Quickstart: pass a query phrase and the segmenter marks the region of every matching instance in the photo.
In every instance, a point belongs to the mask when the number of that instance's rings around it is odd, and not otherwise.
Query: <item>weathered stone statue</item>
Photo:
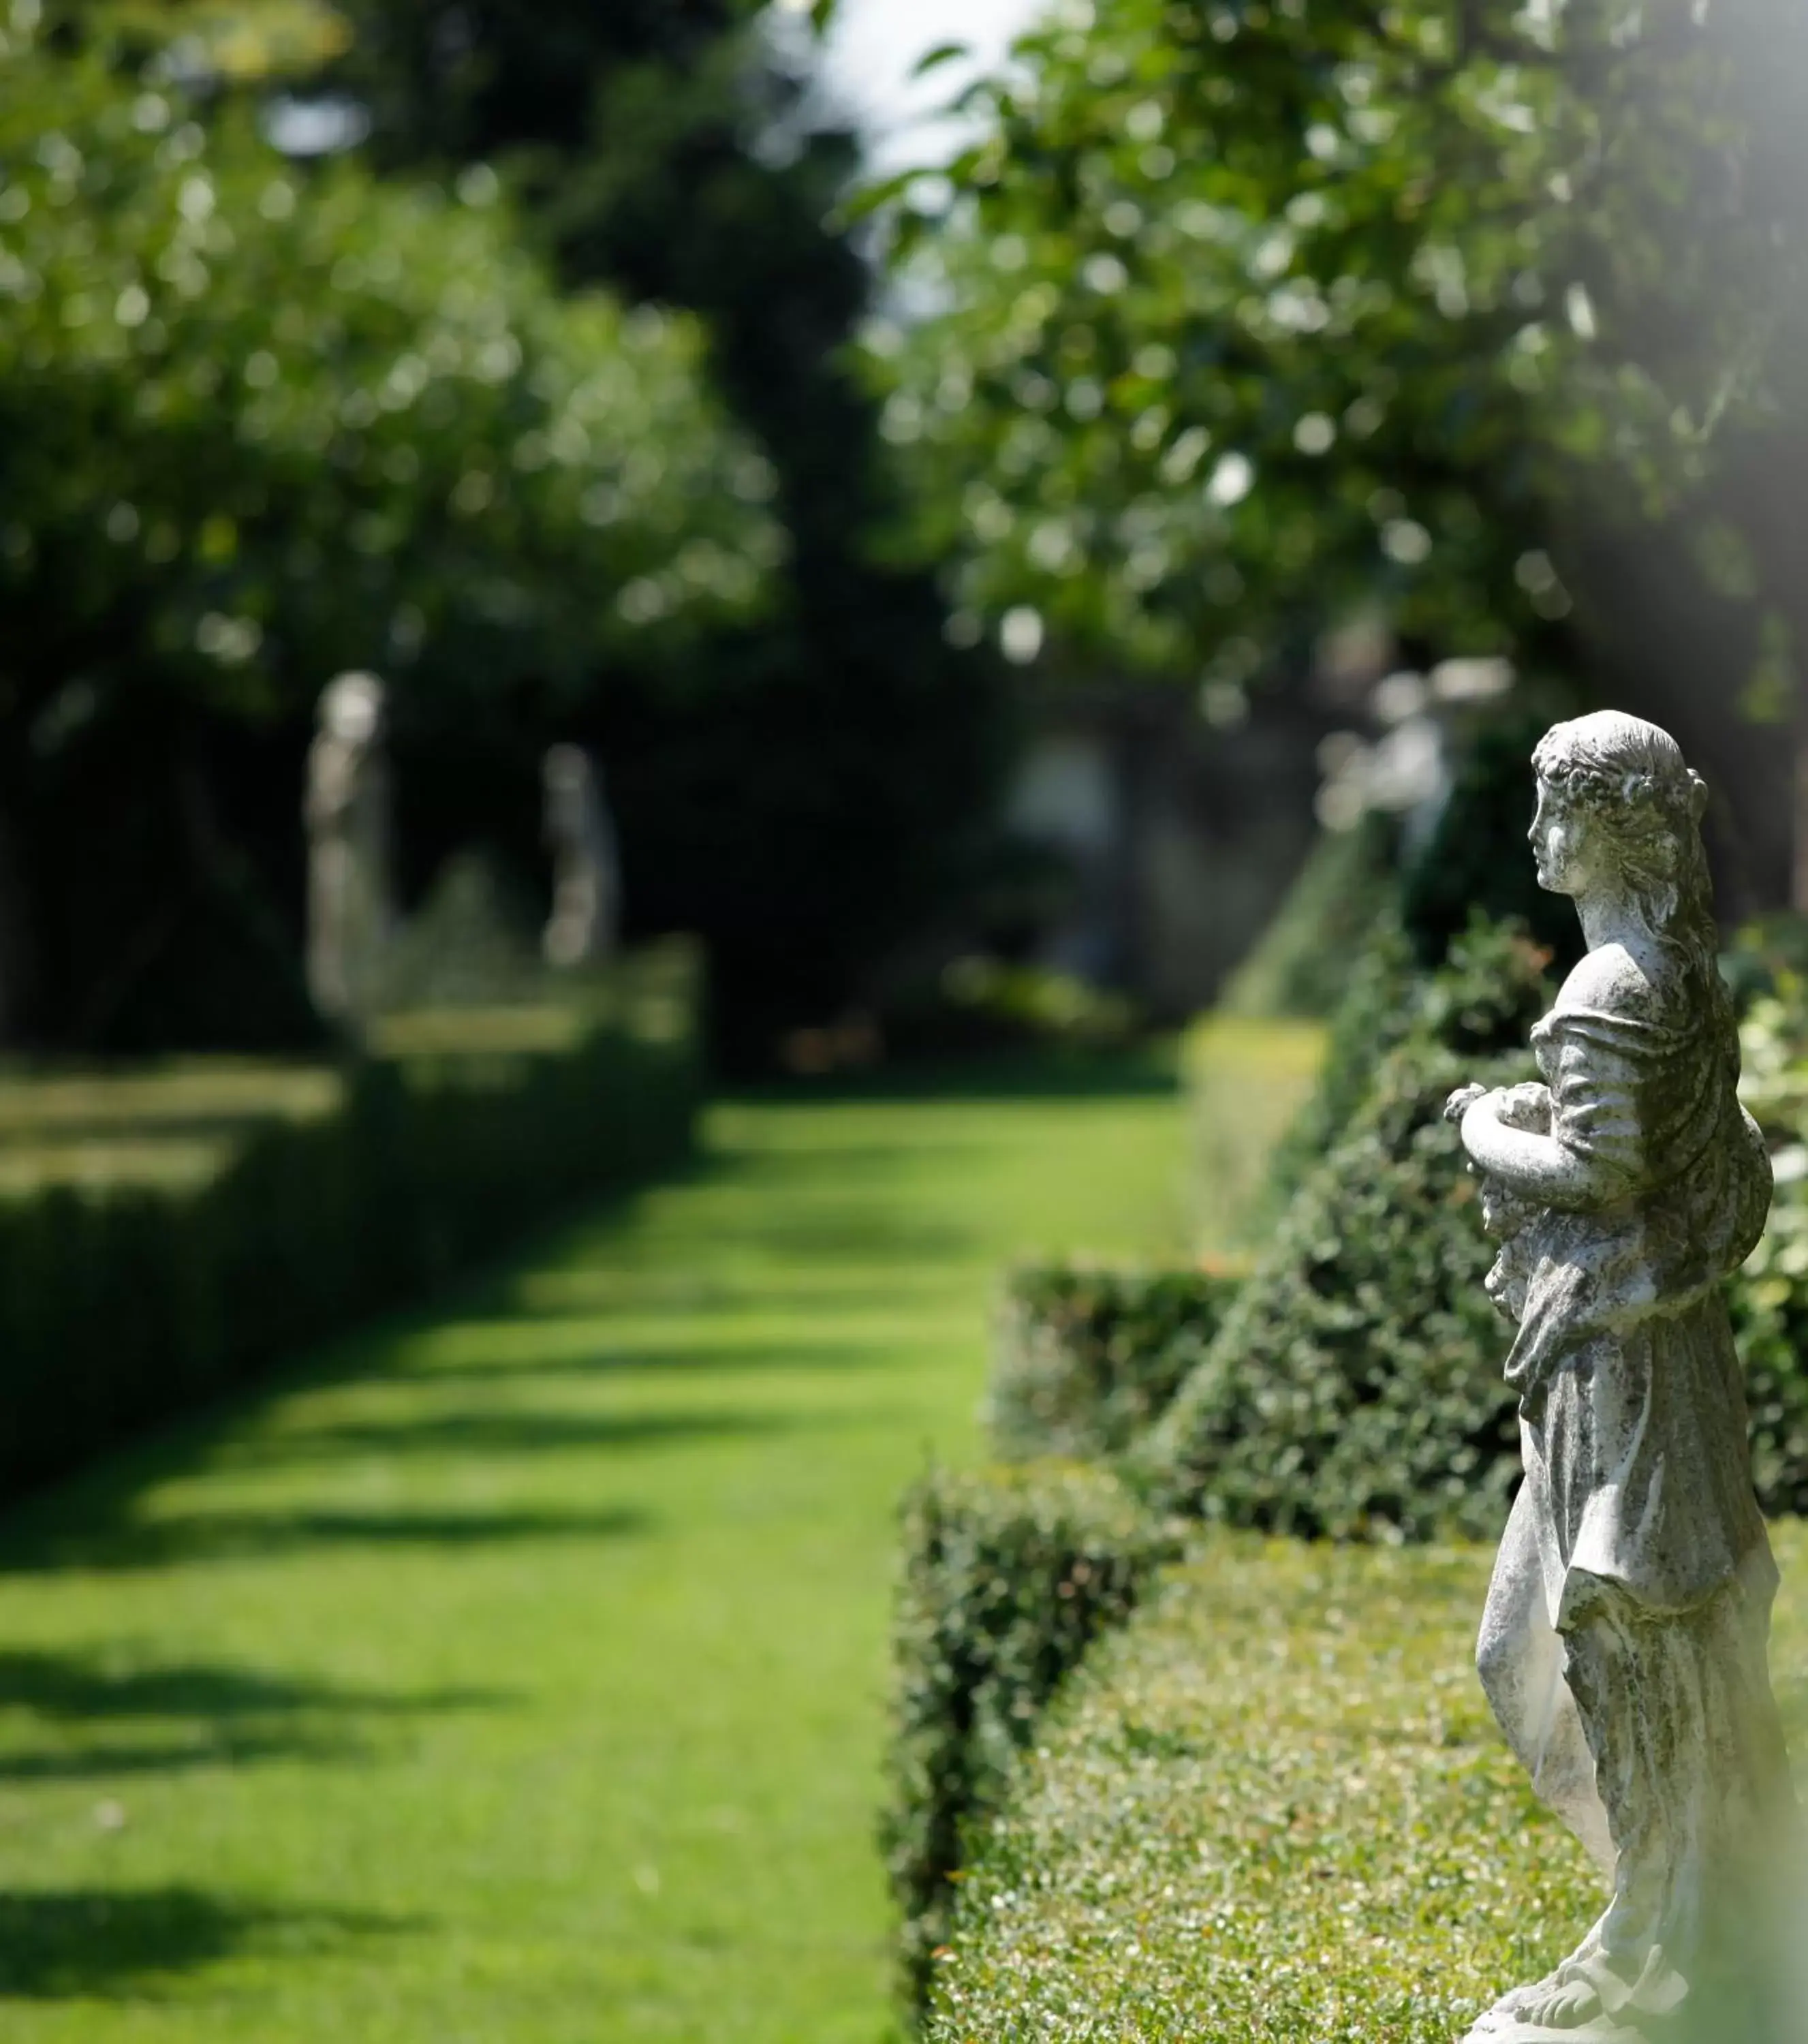
[[[1722,1284],[1756,1246],[1768,1214],[1772,1174],[1762,1138],[1738,1102],[1739,1039],[1718,971],[1710,889],[1699,828],[1706,791],[1667,733],[1630,717],[1607,712],[1553,728],[1535,754],[1539,801],[1531,834],[1542,886],[1575,898],[1589,950],[1532,1038],[1544,1084],[1453,1095],[1449,1109],[1483,1182],[1484,1219],[1504,1242],[1488,1289],[1517,1328],[1506,1372],[1520,1395],[1525,1476],[1499,1552],[1481,1629],[1478,1666],[1491,1705],[1538,1792],[1580,1837],[1612,1885],[1610,1906],[1576,1951],[1545,1980],[1509,1993],[1471,2034],[1490,2044],[1643,2039],[1698,1998],[1723,1927],[1760,1895],[1767,1852],[1793,1810],[1782,1731],[1770,1687],[1767,1646],[1776,1573],[1750,1477],[1745,1401]]]
[[[562,743],[550,748],[543,762],[544,835],[554,864],[553,904],[543,939],[547,963],[561,969],[602,962],[613,955],[618,943],[621,891],[617,836],[605,798],[600,772],[582,749]]]
[[[309,991],[319,1013],[332,1022],[352,1026],[368,1018],[378,1001],[393,920],[390,872],[391,824],[390,778],[384,750],[384,690],[377,677],[356,672],[343,674],[329,684],[320,698],[317,733],[310,747],[304,812],[309,851],[307,969]]]

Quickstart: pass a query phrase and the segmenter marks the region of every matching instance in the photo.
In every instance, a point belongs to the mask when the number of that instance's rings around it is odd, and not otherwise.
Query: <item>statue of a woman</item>
[[[1532,1037],[1544,1086],[1457,1093],[1449,1108],[1483,1182],[1490,1227],[1510,1233],[1489,1289],[1518,1328],[1506,1370],[1520,1396],[1525,1475],[1499,1553],[1477,1654],[1488,1700],[1537,1791],[1580,1836],[1612,1883],[1610,1906],[1576,1952],[1546,1980],[1508,1994],[1472,2033],[1490,2044],[1637,2038],[1684,2003],[1721,1921],[1742,1905],[1762,1848],[1791,1806],[1787,1758],[1768,1677],[1768,1642],[1776,1573],[1750,1477],[1745,1400],[1722,1285],[1756,1245],[1768,1216],[1772,1175],[1762,1137],[1737,1101],[1738,1035],[1718,968],[1710,887],[1699,829],[1706,791],[1668,734],[1633,717],[1607,712],[1554,728],[1537,748],[1538,804],[1531,834],[1542,886],[1575,898],[1589,950]]]
[[[622,886],[618,839],[604,791],[601,770],[583,750],[572,744],[558,744],[546,753],[543,767],[544,836],[554,862],[552,910],[542,939],[547,962],[561,969],[603,963],[614,955],[619,942]]]
[[[318,707],[318,728],[309,753],[304,812],[309,851],[307,972],[310,993],[319,1014],[329,1022],[351,1028],[367,1020],[377,1002],[394,920],[390,886],[390,792],[385,752],[385,691],[375,676],[356,671],[340,675],[323,691]]]

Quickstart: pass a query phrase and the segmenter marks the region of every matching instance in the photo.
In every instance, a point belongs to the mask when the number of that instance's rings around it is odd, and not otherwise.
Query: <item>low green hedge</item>
[[[1484,1062],[1418,1045],[1395,1052],[1355,1127],[1293,1201],[1271,1249],[1228,1312],[1220,1334],[1150,1435],[1133,1451],[1134,1474],[1165,1508],[1204,1519],[1311,1537],[1426,1539],[1452,1531],[1480,1539],[1498,1531],[1519,1463],[1516,1398],[1501,1376],[1507,1334],[1482,1288],[1495,1251],[1482,1231],[1476,1182],[1466,1172],[1457,1133],[1441,1118],[1444,1097],[1468,1078],[1504,1084],[1527,1076],[1517,1061]]]
[[[1412,989],[1405,1016],[1353,1120],[1293,1198],[1269,1251],[1232,1304],[1219,1335],[1156,1427],[1132,1453],[1133,1475],[1165,1508],[1207,1519],[1312,1536],[1427,1538],[1453,1530],[1483,1538],[1497,1531],[1519,1459],[1514,1401],[1501,1375],[1506,1333],[1482,1287],[1494,1251],[1482,1231],[1476,1186],[1442,1110],[1448,1093],[1470,1080],[1507,1084],[1532,1074],[1526,1033],[1550,997],[1541,953],[1508,930],[1476,928],[1456,947],[1448,968]]]
[[[1203,1267],[1142,1272],[1061,1262],[1022,1266],[1008,1274],[999,1311],[987,1412],[994,1454],[1007,1462],[1046,1457],[1096,1461],[1123,1453],[1165,1409],[1211,1343],[1242,1279],[1240,1270]]]
[[[1541,1804],[1491,1723],[1472,1670],[1473,1639],[1491,1561],[1491,1550],[1315,1546],[1212,1533],[1160,1582],[1127,1627],[1101,1643],[1044,1718],[962,1883],[926,2029],[933,2044],[1451,2044],[1505,1987],[1539,1977],[1577,1942],[1602,1905],[1599,1878],[1572,1838]],[[1808,1725],[1808,1604],[1786,1595],[1779,1606],[1772,1660],[1786,1723],[1797,1746]],[[1774,1533],[1787,1583],[1808,1564],[1808,1528],[1788,1521]],[[1783,2044],[1800,2026],[1775,2035],[1733,2027],[1714,2033],[1720,2043]]]
[[[13,1496],[136,1428],[244,1379],[278,1355],[455,1274],[580,1196],[647,1176],[688,1149],[701,1089],[696,959],[686,947],[668,947],[624,965],[561,1005],[396,1017],[378,1032],[370,1055],[342,1078],[314,1074],[287,1088],[305,1097],[259,1116],[252,1091],[230,1127],[112,1141],[86,1134],[20,1154],[38,1162],[0,1174],[0,1496]],[[159,1089],[135,1081],[141,1119],[155,1125]],[[17,1116],[29,1122],[31,1083],[12,1081],[8,1092]],[[69,1082],[46,1081],[52,1094],[83,1097]],[[104,1105],[103,1082],[85,1093]]]
[[[1457,1132],[1442,1120],[1444,1099],[1460,1083],[1506,1084],[1534,1075],[1525,1038],[1553,992],[1543,973],[1549,956],[1505,928],[1476,927],[1438,974],[1400,981],[1397,940],[1391,938],[1359,975],[1336,1033],[1343,1043],[1309,1118],[1311,1142],[1330,1149],[1303,1178],[1264,1257],[1226,1316],[1223,1328],[1154,1429],[1130,1450],[1129,1473],[1161,1508],[1215,1521],[1315,1537],[1491,1538],[1521,1469],[1515,1400],[1501,1377],[1510,1332],[1487,1300],[1482,1283],[1493,1257]],[[1757,1004],[1745,1024],[1751,1102],[1776,1150],[1779,1184],[1769,1234],[1729,1294],[1750,1398],[1754,1474],[1760,1503],[1772,1514],[1808,1510],[1808,996]],[[1359,1022],[1386,1048],[1364,1069],[1354,1055]]]
[[[1756,1484],[1767,1512],[1808,1514],[1808,981],[1786,970],[1770,993],[1751,1001],[1741,1030],[1745,1073],[1741,1094],[1771,1142],[1777,1181],[1769,1227],[1759,1248],[1733,1284],[1731,1296],[1735,1334],[1745,1370]]]
[[[1484,1554],[1321,1548],[1219,1535],[1171,1574],[1130,1627],[1104,1645],[1050,1713],[963,1884],[927,2029],[933,2044],[1299,2043],[1320,2038],[1451,2044],[1499,1987],[1537,1975],[1562,1946],[1566,1924],[1585,1925],[1589,1875],[1580,1854],[1542,1817],[1490,1727],[1469,1666],[1474,1626],[1487,1576]]]
[[[1048,1700],[1100,1631],[1121,1619],[1136,1603],[1171,1546],[1165,1534],[1106,1473],[1063,1462],[955,1474],[935,1470],[908,1494],[904,1507],[904,1560],[893,1639],[893,1739],[881,1841],[901,1923],[899,1946],[901,1997],[913,2011],[923,2007],[971,1839],[997,1802],[1016,1754],[1027,1743]]]

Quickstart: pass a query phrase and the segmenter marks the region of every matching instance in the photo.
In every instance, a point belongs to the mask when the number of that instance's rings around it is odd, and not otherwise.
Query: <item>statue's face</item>
[[[1599,850],[1599,833],[1585,813],[1571,804],[1561,791],[1540,778],[1537,810],[1529,836],[1536,857],[1538,884],[1549,892],[1574,897],[1585,892],[1596,878]]]
[[[324,722],[333,736],[346,744],[359,747],[370,744],[378,734],[383,717],[381,689],[372,681],[363,676],[345,676],[332,685],[327,693],[324,704]]]

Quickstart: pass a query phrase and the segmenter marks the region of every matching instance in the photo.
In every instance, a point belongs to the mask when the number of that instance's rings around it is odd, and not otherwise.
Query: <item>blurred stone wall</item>
[[[1178,1020],[1204,1008],[1276,909],[1312,840],[1322,720],[1285,689],[1260,697],[1233,721],[1210,722],[1196,697],[1181,688],[1118,684],[1056,691],[1038,709],[1005,812],[1007,827],[1019,840],[1059,851],[1073,871],[1070,905],[1041,936],[1037,962],[1130,993],[1158,1020]]]

